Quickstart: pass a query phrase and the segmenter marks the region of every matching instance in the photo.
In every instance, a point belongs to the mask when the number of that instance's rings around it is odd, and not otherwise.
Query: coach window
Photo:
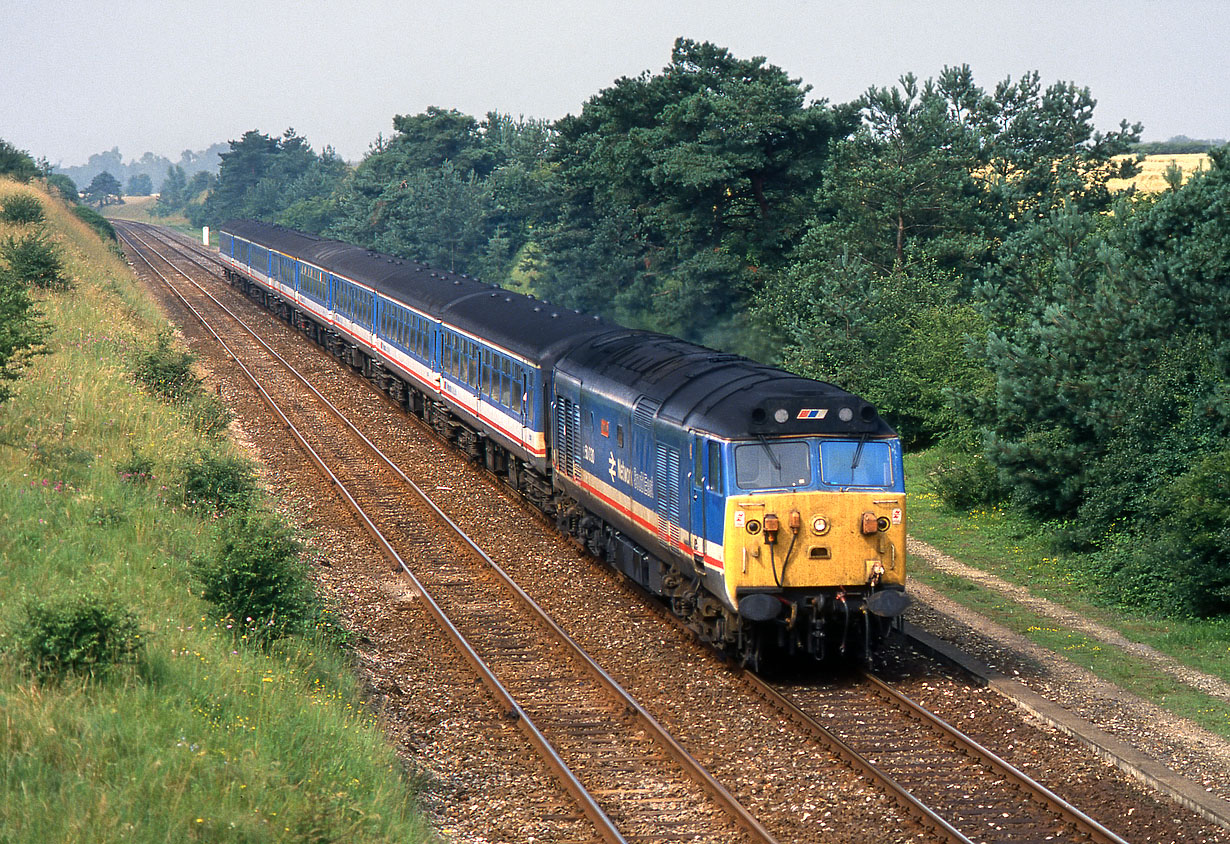
[[[704,473],[704,443],[698,439],[694,443],[694,452],[693,483],[695,488],[700,489],[702,486],[702,480]]]

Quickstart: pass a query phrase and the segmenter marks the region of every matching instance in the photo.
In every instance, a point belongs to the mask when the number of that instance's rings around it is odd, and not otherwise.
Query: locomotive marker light
[[[828,519],[823,516],[815,516],[812,521],[812,530],[817,535],[824,535],[829,529],[830,525]]]
[[[780,424],[784,424],[789,420],[790,416],[789,412],[784,408],[779,408],[774,413],[774,420]]]
[[[852,421],[854,416],[853,408],[848,407],[839,408],[838,417],[840,421],[848,423]]]
[[[780,530],[780,523],[778,517],[772,513],[765,516],[763,525],[766,544],[772,545],[776,544],[778,531]]]
[[[871,512],[865,512],[862,514],[861,529],[862,535],[870,536],[876,534],[879,530],[878,520],[875,514]]]

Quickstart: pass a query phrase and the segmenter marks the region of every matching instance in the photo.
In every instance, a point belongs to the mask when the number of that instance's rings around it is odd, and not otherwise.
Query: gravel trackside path
[[[915,580],[910,589],[917,602],[909,611],[908,620],[924,630],[950,642],[1002,674],[1020,681],[1043,697],[1062,706],[1197,783],[1216,796],[1230,800],[1230,742],[1094,674],[1063,657],[974,612]],[[1151,648],[1129,641],[1116,631],[1091,622],[1024,589],[966,565],[920,541],[910,539],[909,552],[945,572],[971,580],[1080,633],[1134,655],[1168,675],[1210,695],[1230,699],[1230,690],[1220,679],[1186,667]]]

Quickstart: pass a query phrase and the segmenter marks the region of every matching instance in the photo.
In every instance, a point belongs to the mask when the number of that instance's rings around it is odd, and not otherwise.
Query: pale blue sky
[[[620,77],[663,68],[675,36],[714,41],[742,57],[761,55],[813,87],[812,96],[836,102],[852,100],[871,85],[890,85],[907,70],[925,79],[946,64],[969,63],[982,86],[1037,68],[1046,83],[1063,80],[1089,86],[1100,103],[1095,117],[1100,128],[1114,128],[1122,118],[1144,122],[1146,141],[1177,135],[1230,138],[1230,2],[1119,0],[1004,2],[866,0],[862,2],[727,0],[626,0],[617,4],[585,0],[454,0],[447,2],[197,0],[70,2],[0,0],[0,138],[61,165],[83,164],[89,154],[118,146],[127,160],[149,151],[170,156],[234,138],[253,128],[275,135],[292,126],[318,148],[331,143],[348,160],[358,160],[378,133],[390,134],[392,116],[437,105],[480,116],[490,110],[552,119],[578,111],[585,100]]]

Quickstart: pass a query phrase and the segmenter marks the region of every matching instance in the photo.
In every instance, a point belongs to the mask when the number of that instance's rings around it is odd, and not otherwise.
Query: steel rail
[[[1004,759],[867,670],[862,675],[878,693],[891,699],[893,703],[942,733],[972,757],[988,765],[1074,825],[1077,830],[1099,844],[1128,844],[1125,840]]]
[[[762,697],[797,725],[819,737],[826,744],[831,745],[841,758],[875,782],[880,783],[905,810],[924,822],[930,824],[955,844],[975,844],[972,840],[942,817],[902,785],[817,720],[787,699],[779,692],[758,676],[741,668],[732,668]]]
[[[755,839],[771,843],[776,839],[722,784],[671,735],[668,730],[605,670],[470,537],[412,480],[313,385],[271,348],[239,317],[188,276],[172,264],[173,268],[230,316],[321,401],[372,453],[401,479],[433,512],[447,527],[477,555],[559,641],[565,644],[595,678],[624,704],[666,748],[672,757]],[[218,335],[210,329],[229,356],[239,362]],[[179,293],[175,292],[201,321],[205,321]],[[410,575],[407,565],[397,557],[397,564]],[[411,575],[416,587],[423,591],[420,583]],[[138,236],[139,240],[157,254],[149,244]],[[187,256],[199,266],[204,266],[192,256]],[[526,717],[518,705],[518,716]],[[295,433],[306,449],[310,447]],[[378,542],[387,543],[381,536]],[[372,524],[368,532],[376,529]]]
[[[514,718],[559,778],[567,791],[572,794],[604,840],[618,844],[626,844],[626,840],[529,716],[483,660],[465,636],[451,621],[431,594],[418,579],[343,483],[309,443],[255,376],[205,318],[174,286],[134,244],[120,224],[121,237],[132,246],[134,251],[182,302],[237,366],[317,468],[339,492],[388,560],[401,569],[424,600],[435,620],[479,674],[484,683],[504,708],[508,716]],[[157,251],[139,236],[135,235],[140,242],[157,255]],[[216,303],[230,314],[223,304]],[[283,360],[269,349],[278,360]]]
[[[905,810],[957,844],[973,844],[972,840],[940,815],[889,774],[881,769],[829,729],[784,696],[764,680],[719,654],[719,658],[772,706],[807,732],[817,735],[825,744],[831,744],[841,758],[873,780],[882,784]],[[1037,791],[1039,802],[1044,802],[1058,814],[1071,820],[1078,830],[1100,844],[1129,844],[1125,840],[1018,770],[923,707],[868,673],[875,683],[886,688],[894,698],[908,703],[909,707],[946,734],[951,733],[954,741],[976,749],[969,752],[1024,788]],[[682,620],[651,603],[658,610],[658,615],[681,631],[690,635],[698,646],[711,650]],[[651,597],[637,584],[624,578],[619,581],[629,594],[643,598]]]

